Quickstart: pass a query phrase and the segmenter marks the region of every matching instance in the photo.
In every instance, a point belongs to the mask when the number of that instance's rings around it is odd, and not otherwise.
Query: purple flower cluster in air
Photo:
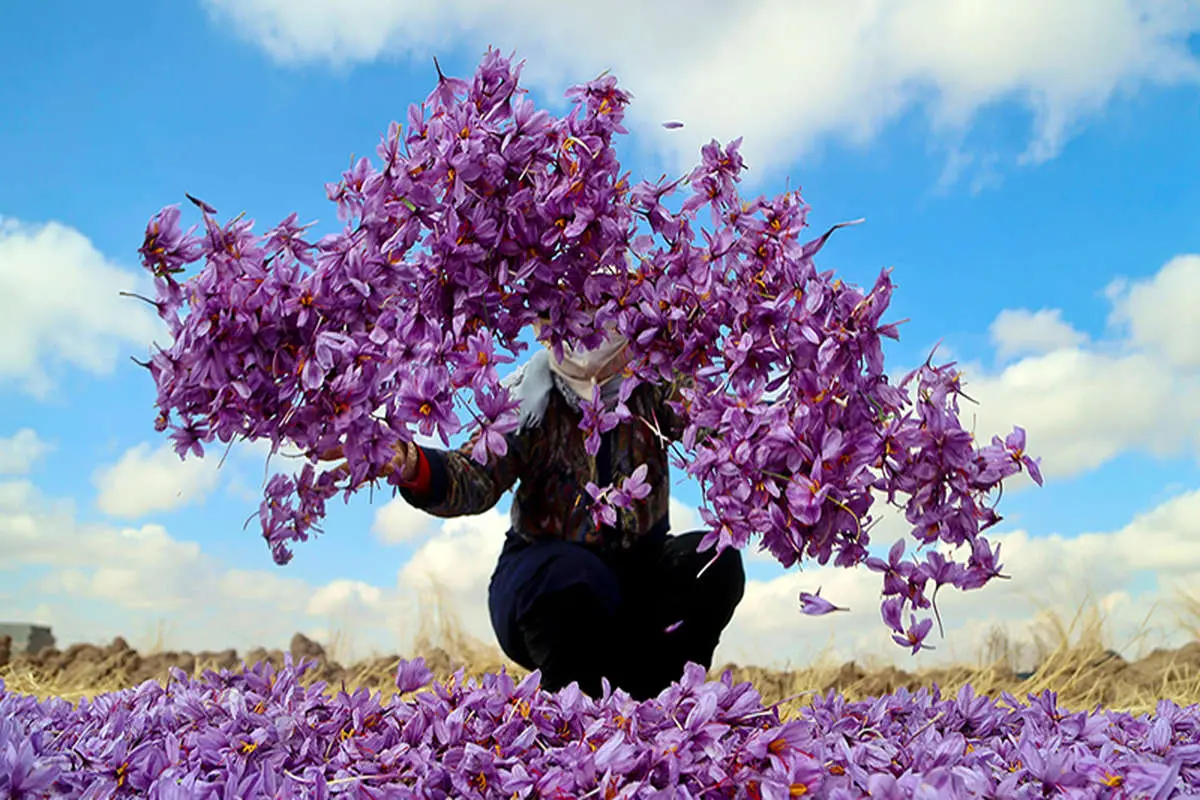
[[[749,684],[706,680],[703,668],[693,665],[656,699],[638,703],[619,690],[591,700],[573,685],[553,694],[540,690],[536,672],[518,683],[504,673],[429,685],[430,675],[421,660],[400,664],[396,683],[400,693],[386,699],[362,689],[328,694],[319,682],[305,689],[298,681],[310,664],[288,662],[278,673],[265,663],[243,672],[209,672],[196,681],[176,670],[166,688],[154,681],[72,705],[58,698],[45,701],[8,692],[0,681],[0,796],[24,800],[53,797],[215,800],[267,798],[556,798],[753,799],[812,798],[898,800],[902,798],[1195,798],[1200,790],[1200,707],[1160,703],[1155,715],[1067,712],[1048,691],[1023,703],[1006,694],[999,703],[964,688],[953,699],[925,690],[852,703],[830,692],[786,721]]]
[[[887,270],[865,291],[816,270],[813,260],[832,232],[802,243],[808,208],[796,192],[747,200],[736,191],[744,168],[739,141],[704,146],[700,165],[681,179],[631,185],[613,150],[629,97],[609,74],[566,92],[574,107],[560,118],[536,108],[519,86],[520,64],[489,50],[471,82],[443,76],[424,103],[410,106],[406,125],[392,123],[378,148],[379,166],[363,157],[326,189],[345,229],[310,243],[295,214],[261,235],[241,216],[222,224],[211,207],[196,199],[203,225],[184,232],[178,207],[165,208],[150,221],[141,253],[158,286],[154,303],[174,338],[147,362],[157,386],[158,430],[168,431],[180,455],[202,455],[206,443],[256,439],[297,446],[310,460],[297,477],[276,474],[267,484],[259,516],[276,563],[291,559],[290,542],[306,540],[324,515],[326,500],[381,477],[397,443],[419,433],[448,440],[461,431],[482,432],[472,456],[480,462],[505,451],[518,409],[496,370],[526,350],[517,337],[541,318],[540,339],[553,348],[597,345],[609,325],[630,340],[631,361],[616,409],[604,410],[597,395],[583,404],[581,427],[593,452],[602,432],[631,417],[625,401],[642,382],[669,382],[681,389],[676,409],[682,436],[675,463],[701,484],[708,546],[743,548],[754,538],[785,567],[808,560],[883,572],[883,618],[898,642],[917,651],[929,630],[938,587],[974,589],[1001,575],[999,552],[982,534],[1000,519],[994,507],[1003,481],[1023,470],[1042,480],[1020,429],[980,447],[958,421],[961,375],[950,365],[925,364],[896,384],[884,372],[882,340],[899,337],[896,324],[883,322],[893,287]],[[880,497],[903,510],[924,555],[909,561],[869,559],[873,503]],[[637,473],[617,486],[589,487],[598,524],[646,493]],[[345,477],[318,466],[317,455],[340,444],[351,468]],[[676,213],[665,202],[685,183],[688,191]],[[204,268],[186,280],[180,273],[201,260]],[[662,420],[646,420],[664,435]]]

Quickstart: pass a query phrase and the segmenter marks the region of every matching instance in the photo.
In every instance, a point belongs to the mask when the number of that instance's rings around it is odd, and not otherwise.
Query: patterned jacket
[[[642,539],[661,537],[669,530],[669,453],[666,445],[647,421],[654,422],[671,442],[681,438],[681,424],[667,402],[679,399],[670,386],[643,384],[633,391],[627,404],[632,418],[602,436],[601,446],[594,460],[585,451],[580,412],[565,397],[561,385],[551,390],[541,422],[507,435],[508,453],[503,457],[492,456],[489,465],[481,466],[470,455],[478,435],[457,450],[423,449],[430,470],[427,490],[400,489],[402,497],[413,506],[435,516],[446,518],[484,513],[495,506],[506,491],[517,485],[511,508],[511,531],[526,541],[561,538],[600,550],[626,549]],[[642,463],[647,464],[646,482],[652,488],[648,496],[618,511],[616,526],[596,526],[591,516],[592,499],[585,487],[590,480],[601,486],[618,483]]]

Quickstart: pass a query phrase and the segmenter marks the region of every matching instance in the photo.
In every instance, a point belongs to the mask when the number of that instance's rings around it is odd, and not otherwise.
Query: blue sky
[[[967,47],[953,29],[928,42],[902,39],[910,19],[883,18],[880,34],[821,18],[847,46],[832,50],[830,70],[791,71],[786,38],[729,55],[738,64],[715,81],[678,30],[663,31],[661,62],[618,40],[571,49],[534,4],[513,6],[531,25],[495,24],[468,0],[445,5],[435,35],[405,15],[404,3],[349,3],[342,15],[313,0],[280,11],[271,4],[212,2],[29,3],[6,12],[0,31],[0,109],[0,284],[11,305],[0,362],[0,474],[10,498],[0,505],[0,618],[38,617],[67,637],[138,633],[172,608],[189,606],[197,621],[178,625],[179,644],[217,642],[211,619],[233,602],[211,594],[224,581],[285,580],[286,604],[232,605],[262,617],[230,635],[238,647],[257,635],[285,641],[293,626],[316,630],[336,613],[381,615],[366,627],[387,628],[387,599],[405,591],[396,574],[416,555],[455,551],[479,532],[426,526],[397,545],[372,532],[387,496],[334,506],[323,538],[299,546],[292,565],[275,568],[252,520],[263,465],[257,453],[238,452],[215,479],[195,470],[169,474],[135,458],[107,484],[96,477],[141,445],[145,456],[165,443],[152,429],[154,384],[128,357],[145,355],[152,326],[135,300],[115,298],[115,291],[143,286],[136,255],[148,217],[190,191],[230,216],[244,210],[265,229],[294,210],[327,233],[337,222],[323,187],[428,92],[434,82],[433,53],[449,74],[470,75],[487,43],[525,58],[534,100],[560,111],[562,89],[610,67],[636,95],[621,155],[636,179],[679,171],[697,157],[699,142],[744,134],[756,193],[802,186],[814,233],[837,221],[865,216],[867,224],[837,233],[818,263],[861,285],[890,265],[898,285],[891,317],[911,319],[888,356],[897,369],[919,361],[936,340],[967,366],[990,435],[1022,423],[1048,467],[1046,487],[1012,492],[1002,507],[1035,565],[1083,535],[1118,535],[1143,514],[1175,513],[1155,531],[1168,543],[1200,533],[1182,510],[1200,487],[1196,343],[1200,267],[1186,258],[1200,252],[1200,24],[1195,3],[1175,4],[1137,30],[1093,17],[1138,11],[1136,2],[1063,3],[1057,60],[1021,55],[1042,46],[981,7],[966,15]],[[84,562],[54,550],[97,538],[149,527],[174,545],[196,543],[166,567],[194,576],[191,559],[202,558],[212,579],[159,608],[154,599],[160,567],[148,555]],[[763,560],[752,560],[755,591],[744,624],[746,658],[779,655],[752,643],[785,628],[800,638],[810,621],[795,615],[785,592],[810,587]],[[886,639],[861,580],[845,591],[865,598],[853,623],[818,630],[845,644]],[[1151,568],[1103,577],[1133,614],[1165,587]],[[817,6],[800,2],[779,25],[800,47],[816,47]],[[739,46],[740,13],[749,26],[757,4],[747,4],[726,30],[701,26],[687,34],[709,45]],[[613,11],[626,27],[660,24],[656,13],[622,1]],[[479,586],[463,586],[463,619],[482,637]],[[39,549],[17,536],[66,519]],[[328,604],[298,612],[302,598],[335,584]],[[676,497],[694,508],[700,492],[686,483]],[[992,324],[1005,310],[1017,312],[1003,335]],[[961,606],[964,617],[991,606],[984,598]],[[192,501],[172,508],[173,480]],[[902,73],[895,84],[879,77],[882,65]],[[662,131],[657,122],[684,120],[683,131]],[[1125,325],[1109,318],[1118,305],[1127,309]],[[1120,278],[1135,288],[1105,293]],[[1178,575],[1200,574],[1200,558]],[[757,79],[753,59],[774,79]]]

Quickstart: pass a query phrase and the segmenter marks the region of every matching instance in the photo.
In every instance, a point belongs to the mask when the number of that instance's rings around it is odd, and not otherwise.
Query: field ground
[[[732,665],[715,665],[713,677],[730,668],[736,681],[753,681],[767,704],[781,703],[784,711],[806,704],[813,694],[836,690],[853,700],[892,692],[902,687],[915,689],[937,683],[946,695],[969,683],[977,693],[995,697],[1006,691],[1019,698],[1048,689],[1058,692],[1060,705],[1073,710],[1091,710],[1097,706],[1135,713],[1151,713],[1161,699],[1184,705],[1200,704],[1200,599],[1186,598],[1180,601],[1184,614],[1180,626],[1192,635],[1190,644],[1174,650],[1155,650],[1131,662],[1114,653],[1105,639],[1104,615],[1094,603],[1083,606],[1072,621],[1051,616],[1045,634],[1033,642],[1039,667],[1032,675],[1014,672],[1011,645],[998,635],[978,660],[979,665],[906,672],[891,667],[871,668],[852,663],[836,664],[823,661],[788,671]],[[8,654],[5,640],[0,640],[0,676],[8,690],[43,698],[58,696],[71,702],[153,680],[166,681],[172,665],[197,676],[208,668],[238,669],[243,659],[235,651],[187,653],[152,646],[139,653],[120,637],[108,645],[72,644],[62,651],[47,650],[34,656]],[[442,616],[439,624],[424,623],[412,656],[422,656],[440,680],[462,667],[471,676],[507,667],[511,673],[523,674],[492,648],[463,635],[450,617]],[[366,687],[387,696],[394,690],[393,677],[400,655],[379,655],[348,666],[338,664],[335,645],[329,651],[297,633],[291,644],[292,656],[313,658],[319,666],[306,674],[305,681],[326,680],[330,691]],[[266,660],[279,667],[283,662],[283,651],[258,648],[243,654],[248,664]]]

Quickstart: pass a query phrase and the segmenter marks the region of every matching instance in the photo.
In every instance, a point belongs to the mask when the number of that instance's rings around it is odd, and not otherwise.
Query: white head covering
[[[615,407],[624,369],[628,362],[627,340],[610,330],[605,340],[596,348],[589,350],[564,345],[562,360],[556,359],[549,345],[534,353],[528,362],[503,381],[520,405],[521,428],[541,423],[551,389],[557,387],[571,407],[578,409],[581,400],[591,401],[594,386],[601,386],[601,402],[608,411]]]
[[[533,354],[529,361],[502,382],[520,404],[520,415],[522,428],[530,424],[539,424],[547,404],[550,390],[557,387],[571,406],[578,409],[580,400],[591,401],[595,385],[601,387],[601,401],[607,411],[615,407],[625,367],[628,363],[627,340],[616,332],[611,322],[607,327],[606,338],[592,351],[563,344],[563,359],[556,359],[550,346]],[[619,274],[622,268],[614,264],[598,266],[597,273]],[[624,270],[632,273],[636,268],[632,253],[626,250]],[[540,332],[540,323],[535,323],[535,330]]]
[[[603,386],[623,371],[628,361],[627,352],[627,340],[610,330],[607,337],[597,348],[590,350],[576,349],[565,344],[563,348],[563,357],[560,361],[551,354],[548,367],[557,375],[582,399],[590,401],[595,386]]]

